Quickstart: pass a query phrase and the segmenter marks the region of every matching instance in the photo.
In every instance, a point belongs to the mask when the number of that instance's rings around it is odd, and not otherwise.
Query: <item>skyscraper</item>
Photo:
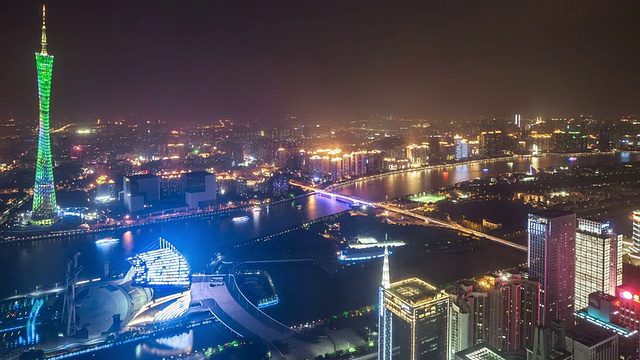
[[[379,291],[379,301],[378,308],[379,312],[378,333],[378,360],[387,360],[392,358],[392,313],[387,309],[386,304],[385,291],[391,287],[390,278],[388,253],[388,249],[386,246],[385,248],[383,264],[382,279]]]
[[[576,237],[575,310],[579,310],[587,307],[589,302],[589,294],[599,291],[609,294],[615,294],[615,290],[622,282],[622,239],[613,232],[609,222],[596,221],[580,218],[578,222]]]
[[[41,52],[35,54],[38,77],[39,101],[39,129],[37,163],[34,189],[32,222],[35,224],[47,225],[54,222],[56,215],[55,210],[57,206],[56,201],[55,186],[53,176],[50,140],[50,125],[49,120],[50,100],[50,96],[53,62],[53,56],[49,55],[47,51],[47,43],[45,14],[45,7],[43,4],[42,14]]]
[[[394,327],[399,334],[401,358],[413,360],[423,359],[436,360],[448,360],[448,320],[449,296],[443,291],[417,278],[410,278],[392,284],[385,292],[386,300],[386,307],[394,314],[397,321]]]
[[[544,326],[549,326],[552,320],[563,320],[568,324],[572,316],[574,308],[575,270],[576,214],[558,210],[547,210],[536,214],[529,214],[528,221],[528,263],[530,279],[540,281],[540,296],[538,324]]]
[[[633,264],[637,266],[640,265],[640,210],[634,210],[632,214],[632,244],[631,251],[629,255]]]

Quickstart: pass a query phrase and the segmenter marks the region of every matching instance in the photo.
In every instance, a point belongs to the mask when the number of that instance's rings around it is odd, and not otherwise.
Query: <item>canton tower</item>
[[[378,309],[379,313],[378,330],[378,360],[388,360],[392,359],[392,314],[386,307],[386,302],[385,291],[391,287],[390,283],[389,260],[388,248],[385,245],[381,285],[379,289],[379,300]]]
[[[50,121],[49,117],[50,101],[50,96],[53,62],[54,58],[47,51],[47,42],[45,16],[45,4],[42,7],[42,18],[41,51],[35,54],[38,79],[39,101],[39,125],[38,146],[37,163],[34,189],[32,223],[42,225],[48,225],[54,223],[56,216],[56,196],[53,176],[52,161],[50,139]]]

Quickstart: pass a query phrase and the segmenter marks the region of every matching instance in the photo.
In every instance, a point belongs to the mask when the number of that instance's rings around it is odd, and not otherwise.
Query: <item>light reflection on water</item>
[[[288,229],[310,220],[344,210],[348,207],[332,199],[312,196],[307,198],[270,206],[259,213],[249,214],[250,219],[242,223],[231,222],[231,216],[134,230],[113,235],[120,237],[121,242],[105,248],[95,247],[96,236],[83,236],[66,240],[52,240],[31,243],[0,245],[0,272],[14,275],[0,278],[1,293],[8,294],[14,287],[25,288],[39,284],[50,284],[63,280],[65,260],[76,251],[83,252],[80,260],[85,269],[80,277],[90,278],[102,275],[104,261],[109,261],[113,270],[124,271],[128,266],[125,259],[134,253],[145,250],[161,236],[169,240],[181,250],[189,260],[195,270],[201,270],[215,253],[225,246]],[[426,191],[443,186],[485,175],[482,169],[489,169],[488,174],[528,171],[530,164],[539,169],[549,166],[564,166],[569,164],[567,157],[544,157],[512,160],[513,164],[509,166],[508,161],[454,166],[446,169],[428,170],[399,174],[343,187],[338,191],[366,199],[377,201]],[[402,265],[397,263],[400,258],[391,258],[391,264],[395,267],[393,277],[404,276],[418,276],[437,283],[465,276],[470,271],[483,271],[513,261],[512,257],[523,257],[523,253],[516,253],[510,249],[491,244],[468,253],[404,256]],[[334,296],[341,299],[354,292],[353,284],[363,282],[355,301],[364,301],[362,297],[375,298],[379,271],[378,261],[367,266],[373,270],[352,274],[352,279],[346,285],[326,278],[322,272],[311,286],[323,292],[330,288]],[[136,358],[143,359],[176,355],[194,349],[194,332],[187,333],[138,345],[130,349],[120,349],[127,359],[135,350]],[[571,165],[635,161],[640,158],[639,154],[619,154],[613,155],[578,157]],[[273,274],[279,286],[283,286],[293,275],[288,267],[279,271],[274,264]],[[195,348],[212,345],[212,335],[209,328],[197,328],[195,337],[201,336],[207,339],[196,343]],[[305,270],[298,274],[306,280],[309,272]],[[467,264],[463,267],[451,268],[451,264]],[[282,306],[297,306],[283,302]]]
[[[8,295],[15,289],[23,291],[31,287],[59,282],[63,280],[66,260],[77,251],[81,251],[80,261],[84,268],[81,278],[102,277],[104,261],[109,261],[113,272],[124,272],[128,267],[125,259],[135,253],[147,249],[161,236],[172,242],[186,255],[195,270],[203,269],[215,253],[231,245],[291,228],[310,220],[342,211],[348,208],[346,204],[328,198],[311,196],[306,198],[274,205],[250,216],[248,221],[241,223],[233,223],[230,216],[183,223],[167,224],[118,233],[111,235],[122,240],[104,251],[98,250],[94,243],[98,236],[80,236],[73,238],[14,244],[0,244],[0,273],[13,275],[0,278],[0,296]],[[444,170],[426,170],[397,174],[340,188],[340,192],[370,200],[379,201],[426,191],[443,186],[485,175],[482,169],[489,168],[489,174],[529,171],[529,164],[539,168],[551,166],[565,166],[569,164],[568,157],[550,156],[538,158],[521,158],[510,161],[476,163],[449,167],[444,176]],[[572,165],[635,161],[640,158],[639,154],[617,154],[613,155],[579,156]],[[297,205],[303,206],[298,210]]]

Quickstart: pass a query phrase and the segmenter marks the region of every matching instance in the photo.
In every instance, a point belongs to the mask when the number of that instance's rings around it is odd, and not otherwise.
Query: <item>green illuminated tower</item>
[[[56,215],[56,198],[54,181],[53,176],[52,161],[50,141],[50,122],[49,118],[50,96],[53,62],[54,57],[47,53],[47,43],[45,17],[45,7],[43,4],[42,11],[42,18],[41,53],[35,53],[38,79],[39,99],[39,124],[38,147],[37,164],[34,189],[32,223],[37,224],[46,225],[51,224],[55,221]]]

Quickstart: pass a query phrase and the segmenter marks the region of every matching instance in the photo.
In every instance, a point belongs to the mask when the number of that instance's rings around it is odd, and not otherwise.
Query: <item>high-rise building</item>
[[[589,322],[581,322],[567,332],[567,350],[573,354],[575,360],[615,360],[619,359],[619,348],[618,335],[615,333],[603,328]]]
[[[575,269],[576,215],[572,213],[558,210],[548,210],[535,214],[528,214],[528,259],[529,275],[531,279],[539,281],[541,287],[538,324],[544,326],[549,326],[552,320],[564,320],[567,324],[571,320],[574,309]]]
[[[388,252],[388,248],[385,246],[382,275],[382,279],[379,290],[379,300],[378,309],[379,313],[378,330],[378,359],[383,360],[388,360],[392,358],[392,315],[386,306],[386,299],[385,292],[391,287],[390,278]]]
[[[330,168],[330,173],[332,182],[333,181],[339,181],[343,179],[342,164],[342,157],[336,157],[331,159]]]
[[[482,292],[471,292],[467,297],[467,301],[471,309],[470,329],[469,333],[471,346],[481,343],[486,340],[488,329],[488,316],[489,304],[488,293]]]
[[[495,157],[503,155],[504,145],[504,134],[499,130],[495,131],[483,132],[478,136],[480,151],[481,156],[488,157]]]
[[[276,167],[280,168],[284,168],[287,166],[288,158],[288,154],[287,150],[281,147],[277,149],[275,156],[275,163]]]
[[[521,115],[516,113],[514,122],[516,127],[519,128],[521,127]]]
[[[520,318],[521,326],[521,345],[524,347],[528,347],[532,345],[539,312],[540,290],[540,283],[536,281],[526,280],[520,280],[521,299],[522,303],[520,308],[521,314]]]
[[[130,212],[137,212],[152,204],[160,199],[160,184],[159,177],[149,174],[144,175],[124,176],[123,179],[124,204]]]
[[[484,343],[480,343],[464,350],[456,353],[454,357],[450,358],[453,360],[506,360],[507,358],[503,356],[501,352],[489,345]]]
[[[428,146],[412,144],[406,147],[406,156],[410,163],[414,165],[424,165],[427,163],[428,155],[427,150],[428,152]]]
[[[582,134],[579,132],[573,132],[555,131],[552,136],[552,150],[555,152],[567,153],[574,152],[582,152],[587,150],[587,136]]]
[[[451,296],[450,299],[448,334],[449,358],[454,358],[455,354],[470,347],[470,338],[469,334],[471,327],[470,319],[471,315],[469,304],[462,298]]]
[[[53,175],[50,136],[50,97],[53,63],[54,57],[47,53],[46,16],[45,7],[43,4],[42,12],[41,52],[35,53],[38,79],[39,101],[39,129],[37,163],[34,189],[32,223],[37,224],[46,225],[51,224],[55,221],[56,215],[56,202],[55,185]]]
[[[385,304],[397,320],[394,326],[401,340],[400,347],[400,353],[402,358],[413,360],[421,359],[442,360],[448,359],[447,327],[448,321],[449,296],[443,291],[417,278],[411,278],[390,284],[390,288],[385,290]]]
[[[455,158],[458,159],[464,159],[469,157],[468,145],[468,141],[459,136],[455,136],[454,138],[455,150]]]
[[[609,222],[591,220],[579,218],[576,235],[575,276],[575,309],[579,310],[588,307],[589,294],[598,291],[610,294],[615,294],[615,290],[622,282],[622,239],[613,232]]]
[[[181,183],[180,186],[181,192],[184,197],[184,201],[189,208],[196,208],[206,203],[212,204],[216,199],[217,186],[215,175],[206,171],[197,171],[183,174],[180,179]]]
[[[631,251],[629,255],[633,264],[636,265],[640,265],[640,210],[634,210],[632,214],[632,242]]]
[[[533,343],[532,347],[527,348],[527,360],[547,360],[551,359],[558,360],[573,360],[573,354],[567,350],[566,332],[565,331],[563,321],[552,320],[548,326],[538,326],[535,330]]]

